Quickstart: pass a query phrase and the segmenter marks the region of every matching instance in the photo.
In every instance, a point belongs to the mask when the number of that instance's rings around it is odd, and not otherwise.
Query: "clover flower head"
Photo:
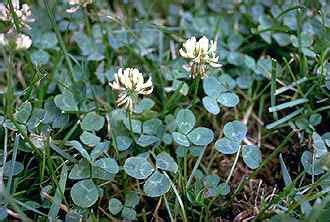
[[[67,12],[70,13],[73,13],[77,11],[81,7],[85,7],[89,4],[91,4],[93,0],[67,0],[67,3],[71,6],[73,6],[65,11]]]
[[[0,33],[0,46],[7,47],[9,47],[15,50],[25,50],[30,48],[32,44],[32,40],[31,40],[30,36],[27,35],[22,33],[16,33],[14,29],[10,29],[7,33]]]
[[[8,40],[6,38],[4,33],[0,33],[0,46],[4,46],[8,45]]]
[[[30,7],[26,4],[22,4],[22,6],[20,6],[20,4],[19,0],[12,0],[12,3],[14,11],[18,19],[19,25],[24,28],[31,29],[30,25],[28,24],[34,22],[35,20],[32,16],[32,12]],[[0,21],[6,22],[10,22],[13,26],[14,22],[15,24],[14,19],[10,11],[9,5],[6,5],[2,3],[0,3]]]
[[[190,60],[189,69],[192,73],[192,77],[194,78],[198,75],[204,79],[206,71],[208,65],[214,68],[218,68],[222,66],[218,62],[219,57],[216,56],[217,42],[215,41],[209,40],[204,36],[197,41],[195,37],[192,37],[183,43],[183,47],[179,51],[180,55],[184,58]]]
[[[17,33],[15,44],[16,42],[16,50],[24,50],[30,48],[31,44],[32,46],[32,41],[30,37],[27,35],[19,33],[18,35]]]
[[[108,84],[115,90],[119,92],[118,99],[117,97],[116,103],[118,107],[123,107],[129,111],[132,111],[140,95],[147,95],[151,94],[153,90],[153,86],[151,77],[146,81],[145,81],[142,73],[138,69],[134,68],[129,68],[123,69],[121,67],[115,75],[115,80],[111,83]]]

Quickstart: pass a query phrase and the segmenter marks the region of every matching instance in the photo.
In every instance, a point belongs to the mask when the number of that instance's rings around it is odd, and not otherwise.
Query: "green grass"
[[[122,219],[144,221],[158,220],[173,221],[241,221],[248,218],[257,221],[324,221],[328,217],[329,201],[328,149],[330,145],[329,110],[330,71],[329,54],[329,8],[320,1],[273,1],[269,4],[262,1],[242,1],[238,3],[220,3],[216,1],[137,1],[133,3],[96,1],[71,14],[66,12],[70,5],[65,1],[22,1],[31,7],[35,22],[29,24],[33,29],[26,29],[11,1],[4,1],[12,21],[0,21],[0,29],[11,42],[1,47],[0,74],[1,99],[0,106],[0,139],[1,147],[0,189],[1,195],[0,220],[45,221],[57,218],[64,221],[113,221]],[[151,95],[141,96],[131,113],[116,106],[117,92],[109,86],[119,68],[137,68],[144,74],[144,81],[151,75],[154,89]],[[217,40],[216,54],[222,67],[218,69],[208,67],[205,79],[191,77],[191,73],[182,67],[191,61],[181,57],[179,51],[185,41],[195,35],[198,41],[204,35],[210,40]],[[25,50],[16,50],[14,40],[18,32],[31,36],[32,46]]]

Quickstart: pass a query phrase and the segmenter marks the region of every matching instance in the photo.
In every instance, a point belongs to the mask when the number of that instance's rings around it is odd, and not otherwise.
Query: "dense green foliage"
[[[252,0],[232,1],[204,0],[171,1],[167,0],[81,1],[77,6],[68,0],[50,1],[22,1],[32,8],[33,20],[26,20],[15,7],[15,1],[4,0],[8,15],[3,16],[4,9],[0,7],[0,57],[0,137],[1,148],[0,189],[1,195],[0,220],[47,221],[55,218],[65,221],[105,221],[122,219],[145,221],[161,220],[170,221],[325,221],[329,219],[330,161],[330,102],[329,98],[330,86],[330,5],[326,0],[312,1],[284,0]],[[187,59],[180,50],[193,35],[198,40],[207,38],[216,52],[210,51],[205,63]],[[123,81],[120,68],[138,68],[145,78]],[[132,88],[128,87],[130,81],[139,83]],[[219,65],[213,62],[217,55]]]

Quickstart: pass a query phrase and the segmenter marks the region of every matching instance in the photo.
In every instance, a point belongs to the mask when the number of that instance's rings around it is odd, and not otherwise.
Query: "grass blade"
[[[59,183],[57,188],[55,192],[55,195],[53,199],[53,202],[50,208],[48,215],[49,218],[54,219],[56,218],[60,208],[59,206],[61,203],[62,199],[64,195],[65,188],[68,174],[68,169],[66,165],[63,165],[62,169]]]

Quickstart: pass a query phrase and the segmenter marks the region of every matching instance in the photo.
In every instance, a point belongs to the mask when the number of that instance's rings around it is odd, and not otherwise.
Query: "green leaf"
[[[105,153],[109,148],[109,141],[105,141],[107,142],[101,142],[97,144],[93,150],[92,150],[90,155],[92,160],[93,161]]]
[[[281,169],[282,175],[284,182],[285,186],[287,186],[292,183],[292,180],[288,170],[287,166],[286,166],[282,156],[282,152],[280,155],[279,153],[279,157]]]
[[[33,109],[32,113],[26,125],[27,125],[28,129],[31,131],[39,126],[42,122],[44,118],[46,112],[45,111],[45,110],[38,108],[34,108],[36,109]]]
[[[22,172],[24,170],[24,166],[21,162],[10,160],[6,162],[5,165],[3,173],[3,175],[7,177],[11,176],[15,176]]]
[[[131,145],[133,141],[132,139],[126,136],[117,136],[116,139],[117,147],[119,151],[123,151],[129,149],[129,148]]]
[[[136,211],[133,209],[128,207],[124,207],[121,214],[122,217],[127,220],[136,220]]]
[[[163,170],[170,171],[176,173],[178,169],[178,166],[174,159],[167,153],[166,152],[162,152],[156,156],[156,167]]]
[[[212,142],[214,138],[214,134],[213,131],[207,128],[203,127],[199,127],[197,128],[196,128],[188,134],[188,137],[191,142],[196,145],[201,146],[207,145],[211,143]]]
[[[253,145],[245,145],[244,147],[243,145],[242,154],[243,160],[249,168],[254,169],[258,168],[261,163],[262,159],[261,151],[260,150],[257,146]]]
[[[301,157],[301,162],[304,168],[304,171],[310,175],[319,175],[323,173],[325,171],[323,170],[322,170],[319,159],[313,158],[313,153],[309,151],[304,151]]]
[[[70,172],[69,177],[70,179],[74,180],[78,180],[85,179],[90,177],[90,166],[88,161],[84,159],[81,159],[78,164],[74,164],[74,165]]]
[[[275,33],[274,32],[273,37],[280,46],[283,47],[289,45],[291,42],[290,35],[285,33]]]
[[[240,142],[234,141],[229,139],[225,137],[216,141],[215,145],[215,149],[224,154],[233,154],[235,153],[239,150]]]
[[[247,129],[246,125],[241,122],[237,120],[234,120],[236,121],[226,123],[224,127],[224,135],[228,138],[234,141],[240,142],[241,141],[245,138],[247,133]]]
[[[215,99],[211,97],[207,96],[202,99],[202,101],[203,105],[207,111],[215,115],[219,114],[220,110],[220,108],[216,100],[217,99]]]
[[[117,174],[119,171],[119,167],[116,160],[112,158],[104,158],[97,160],[95,163],[96,166],[101,168],[108,172],[109,173],[113,174]]]
[[[93,133],[87,132],[89,131],[85,131],[79,136],[81,137],[79,137],[82,143],[88,146],[92,147],[96,145],[100,142],[101,139]]]
[[[40,65],[44,65],[48,63],[49,61],[49,55],[46,51],[42,50],[39,50],[32,52],[30,56],[31,56],[31,60],[33,64],[37,66]]]
[[[55,192],[55,196],[53,198],[51,207],[49,211],[48,216],[51,218],[56,218],[58,214],[60,208],[59,205],[61,204],[65,190],[68,173],[68,169],[66,165],[63,165],[61,172],[60,179],[60,180],[57,187]]]
[[[235,93],[229,92],[225,92],[227,93],[221,93],[219,97],[217,99],[220,104],[226,107],[235,107],[239,102],[239,98]]]
[[[138,102],[136,106],[134,108],[134,112],[139,114],[151,109],[155,104],[155,103],[152,99],[148,98],[143,98],[142,100]]]
[[[158,119],[154,118],[149,120],[148,120],[143,123],[143,134],[153,135],[157,135],[160,131],[162,128],[162,121]]]
[[[223,196],[224,196],[230,193],[230,187],[228,183],[222,183],[218,185],[217,190],[218,194],[222,195]]]
[[[203,180],[204,186],[209,187],[215,187],[219,184],[220,180],[219,176],[215,175],[207,175]]]
[[[248,89],[252,86],[254,78],[253,79],[252,75],[245,74],[241,74],[236,80],[237,84],[240,87],[238,88],[244,89]]]
[[[139,195],[138,193],[134,191],[130,191],[125,194],[125,204],[123,204],[127,207],[129,207],[133,208],[137,206],[140,200]]]
[[[314,132],[312,136],[313,140],[313,146],[315,150],[315,156],[316,158],[320,158],[320,157],[328,152],[327,148],[325,144],[325,143],[320,135]]]
[[[240,32],[232,32],[227,41],[227,47],[231,50],[229,51],[234,51],[238,49],[244,40],[244,38],[238,33]]]
[[[34,39],[33,37],[33,45],[37,47],[37,48],[44,49],[55,49],[58,42],[57,38],[55,33],[51,32],[47,32],[45,33],[38,33]]]
[[[146,135],[142,134],[138,139],[137,141],[136,141],[139,146],[146,147],[159,142],[161,140],[158,137],[150,135]]]
[[[123,206],[121,202],[121,201],[116,198],[112,198],[109,200],[108,207],[108,208],[111,214],[116,215],[122,210]]]
[[[178,132],[173,132],[172,135],[174,140],[177,144],[187,147],[191,146],[190,145],[190,143],[187,137],[186,135],[185,137],[185,135]]]
[[[202,153],[205,148],[206,147],[200,146],[191,146],[189,149],[192,156],[195,157],[199,157]]]
[[[132,130],[132,132],[136,133],[141,134],[142,130],[142,125],[141,121],[133,119],[131,119],[131,127],[130,124],[129,119],[127,118],[124,119],[124,123],[125,127],[129,130]],[[132,126],[132,129],[131,128]]]
[[[309,121],[312,126],[316,126],[320,124],[322,120],[322,116],[320,114],[316,113],[317,114],[313,114],[309,117]]]
[[[82,32],[74,32],[73,39],[78,45],[79,49],[80,48],[82,55],[87,56],[87,60],[90,61],[99,61],[103,60],[105,48],[103,44],[98,41],[95,41],[90,37],[86,35]]]
[[[62,111],[70,112],[71,111],[78,111],[78,104],[75,99],[72,93],[68,91],[67,91],[63,93],[55,96],[54,101],[57,107]]]
[[[137,179],[144,179],[151,175],[154,170],[152,166],[148,161],[146,158],[140,157],[131,157],[125,160],[124,169],[125,171],[128,175]]]
[[[92,166],[92,178],[94,178],[104,180],[111,181],[114,177],[115,175],[110,173],[105,170],[101,168],[96,166]]]
[[[172,144],[173,140],[172,136],[170,136],[172,135],[168,133],[164,133],[162,137],[162,142],[164,142],[164,144],[168,145]]]
[[[155,171],[147,180],[144,185],[143,189],[147,196],[152,197],[157,197],[162,195],[169,191],[170,187],[170,182],[168,178],[163,174],[157,171]]]
[[[209,97],[214,98],[218,98],[220,94],[221,93],[226,91],[226,89],[219,81],[216,77],[213,76],[209,76],[203,80],[203,87],[204,91]]]
[[[8,213],[7,208],[3,207],[0,207],[0,220],[4,220],[8,217]]]
[[[182,146],[178,146],[175,151],[177,156],[177,157],[182,158],[186,157],[188,153],[189,149],[186,147]]]
[[[182,109],[177,113],[176,118],[176,122],[178,129],[179,132],[185,134],[189,133],[193,128],[195,126],[196,120],[194,115],[193,112],[188,109]]]
[[[83,216],[76,212],[72,211],[68,212],[65,216],[65,222],[76,222],[80,221],[78,222],[82,221]]]
[[[236,85],[236,81],[230,76],[227,74],[222,74],[222,75],[218,77],[218,79],[222,86],[226,89],[225,91],[233,90],[234,89]]]
[[[32,106],[30,102],[26,102],[22,104],[14,115],[15,119],[21,123],[26,123],[29,118],[31,114],[32,108]]]
[[[73,185],[70,192],[73,202],[78,206],[83,208],[87,208],[90,207],[95,204],[98,199],[99,195],[98,189],[97,187],[91,179],[86,179],[88,180],[83,180],[78,182]]]
[[[90,112],[84,117],[81,123],[81,127],[83,130],[90,131],[97,131],[103,128],[105,120],[103,119],[105,118],[99,115],[94,112]]]
[[[71,146],[77,150],[83,157],[89,161],[91,161],[91,159],[88,153],[81,144],[77,141],[73,140],[74,141],[70,141],[66,143],[66,145]]]

